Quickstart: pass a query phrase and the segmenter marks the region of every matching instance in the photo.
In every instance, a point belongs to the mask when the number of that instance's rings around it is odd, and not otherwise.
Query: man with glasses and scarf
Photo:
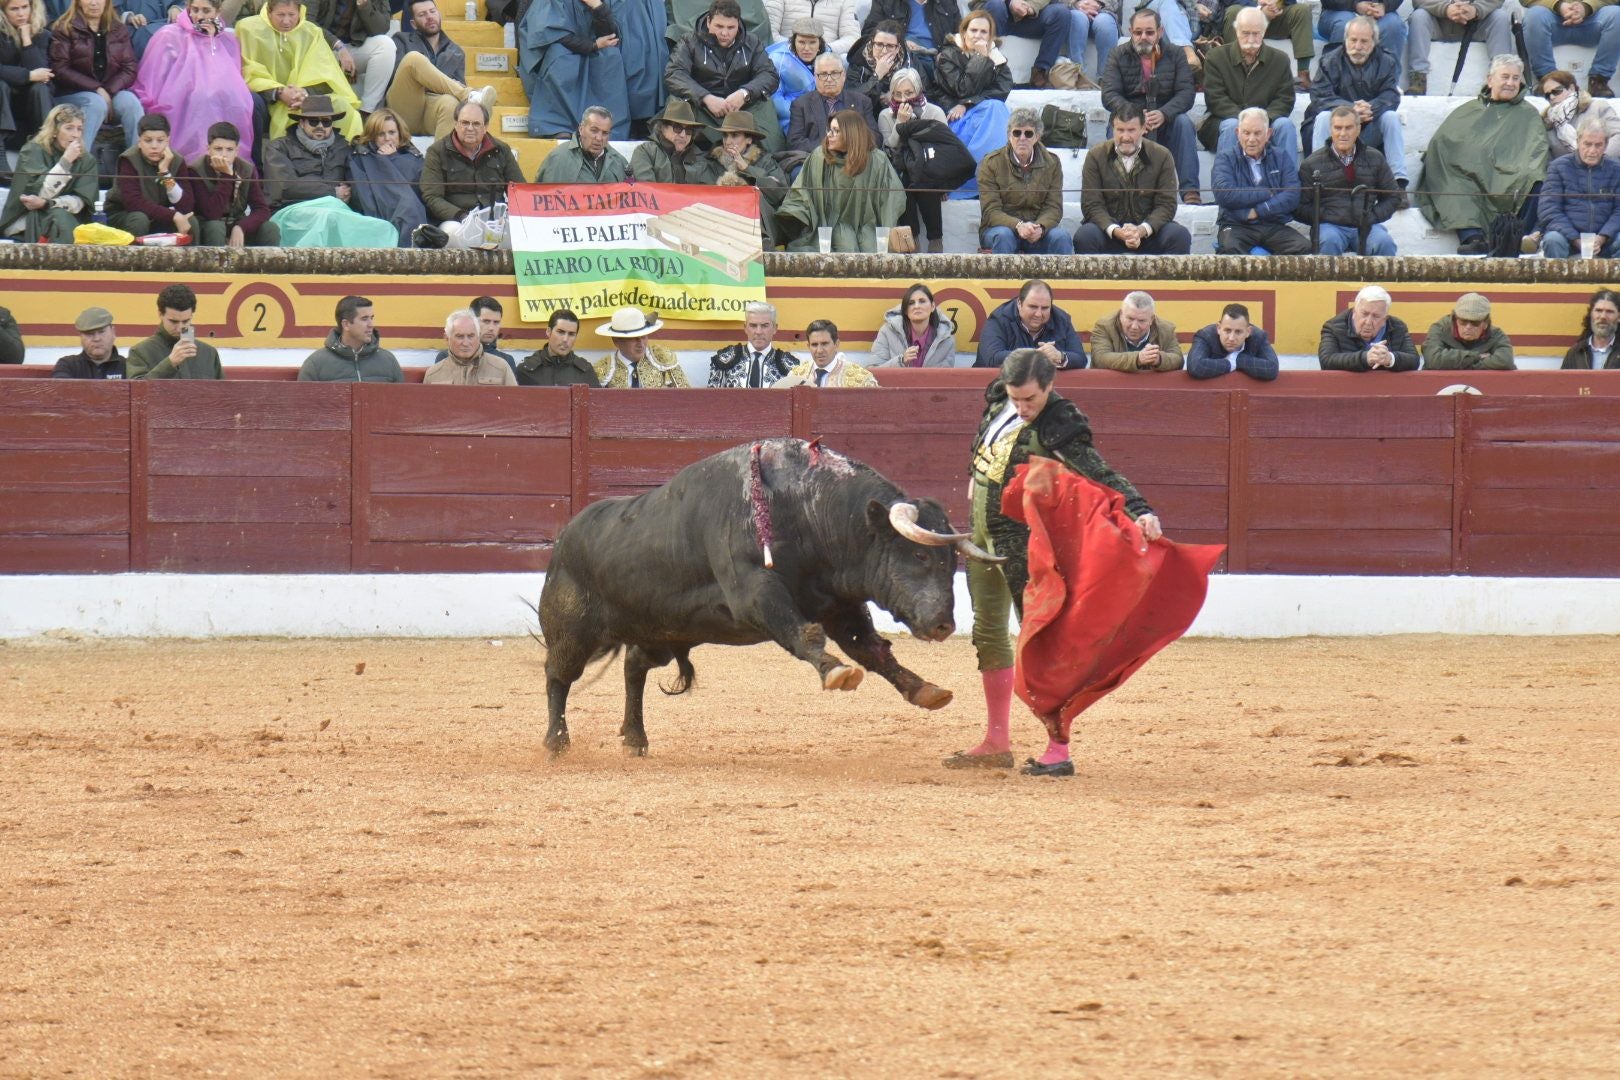
[[[1007,146],[986,156],[977,172],[981,213],[981,243],[995,254],[1046,254],[1069,255],[1074,253],[1072,236],[1060,227],[1063,213],[1062,193],[1063,181],[1061,162],[1040,143],[1043,129],[1035,109],[1020,107],[1010,114]]]
[[[310,94],[290,114],[296,125],[289,133],[268,143],[264,153],[266,200],[277,210],[289,205],[330,195],[348,203],[353,191],[348,181],[350,149],[349,141],[334,130],[334,124],[346,114],[344,110],[334,107],[330,95]]]

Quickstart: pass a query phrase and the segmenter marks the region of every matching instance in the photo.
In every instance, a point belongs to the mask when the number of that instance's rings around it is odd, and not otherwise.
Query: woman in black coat
[[[0,25],[0,132],[9,148],[16,147],[38,130],[54,104],[49,57],[50,32],[46,27],[46,14],[42,0],[5,0]]]

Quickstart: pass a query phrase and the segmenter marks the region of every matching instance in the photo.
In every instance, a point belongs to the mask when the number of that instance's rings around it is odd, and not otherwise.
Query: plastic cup
[[[1580,235],[1580,253],[1582,259],[1593,259],[1596,254],[1596,246],[1597,234],[1583,231]]]
[[[829,254],[832,250],[832,242],[833,228],[830,226],[820,226],[817,231],[818,233],[819,251],[824,254]]]
[[[889,242],[890,228],[886,227],[875,227],[876,241],[875,249],[879,253],[887,253],[889,250]]]

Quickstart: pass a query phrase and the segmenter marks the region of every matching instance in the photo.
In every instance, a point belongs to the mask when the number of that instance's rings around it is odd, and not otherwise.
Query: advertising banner
[[[511,185],[508,200],[515,272],[522,321],[544,323],[555,309],[568,308],[585,320],[607,318],[615,309],[632,305],[673,319],[741,321],[746,303],[766,299],[757,191],[751,188],[645,183],[594,185]]]

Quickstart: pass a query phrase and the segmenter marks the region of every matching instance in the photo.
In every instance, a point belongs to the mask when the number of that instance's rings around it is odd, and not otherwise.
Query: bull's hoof
[[[648,748],[645,744],[639,746],[627,744],[624,747],[624,754],[629,757],[643,757],[647,756]]]
[[[567,734],[554,737],[548,737],[544,743],[550,760],[555,760],[570,749],[570,740]]]
[[[930,710],[936,710],[942,708],[950,703],[954,696],[952,692],[934,685],[925,683],[908,695],[908,700],[915,705]]]
[[[849,665],[840,665],[828,671],[823,678],[823,686],[825,690],[834,690],[853,691],[859,686],[865,675],[865,669],[856,663]]]

